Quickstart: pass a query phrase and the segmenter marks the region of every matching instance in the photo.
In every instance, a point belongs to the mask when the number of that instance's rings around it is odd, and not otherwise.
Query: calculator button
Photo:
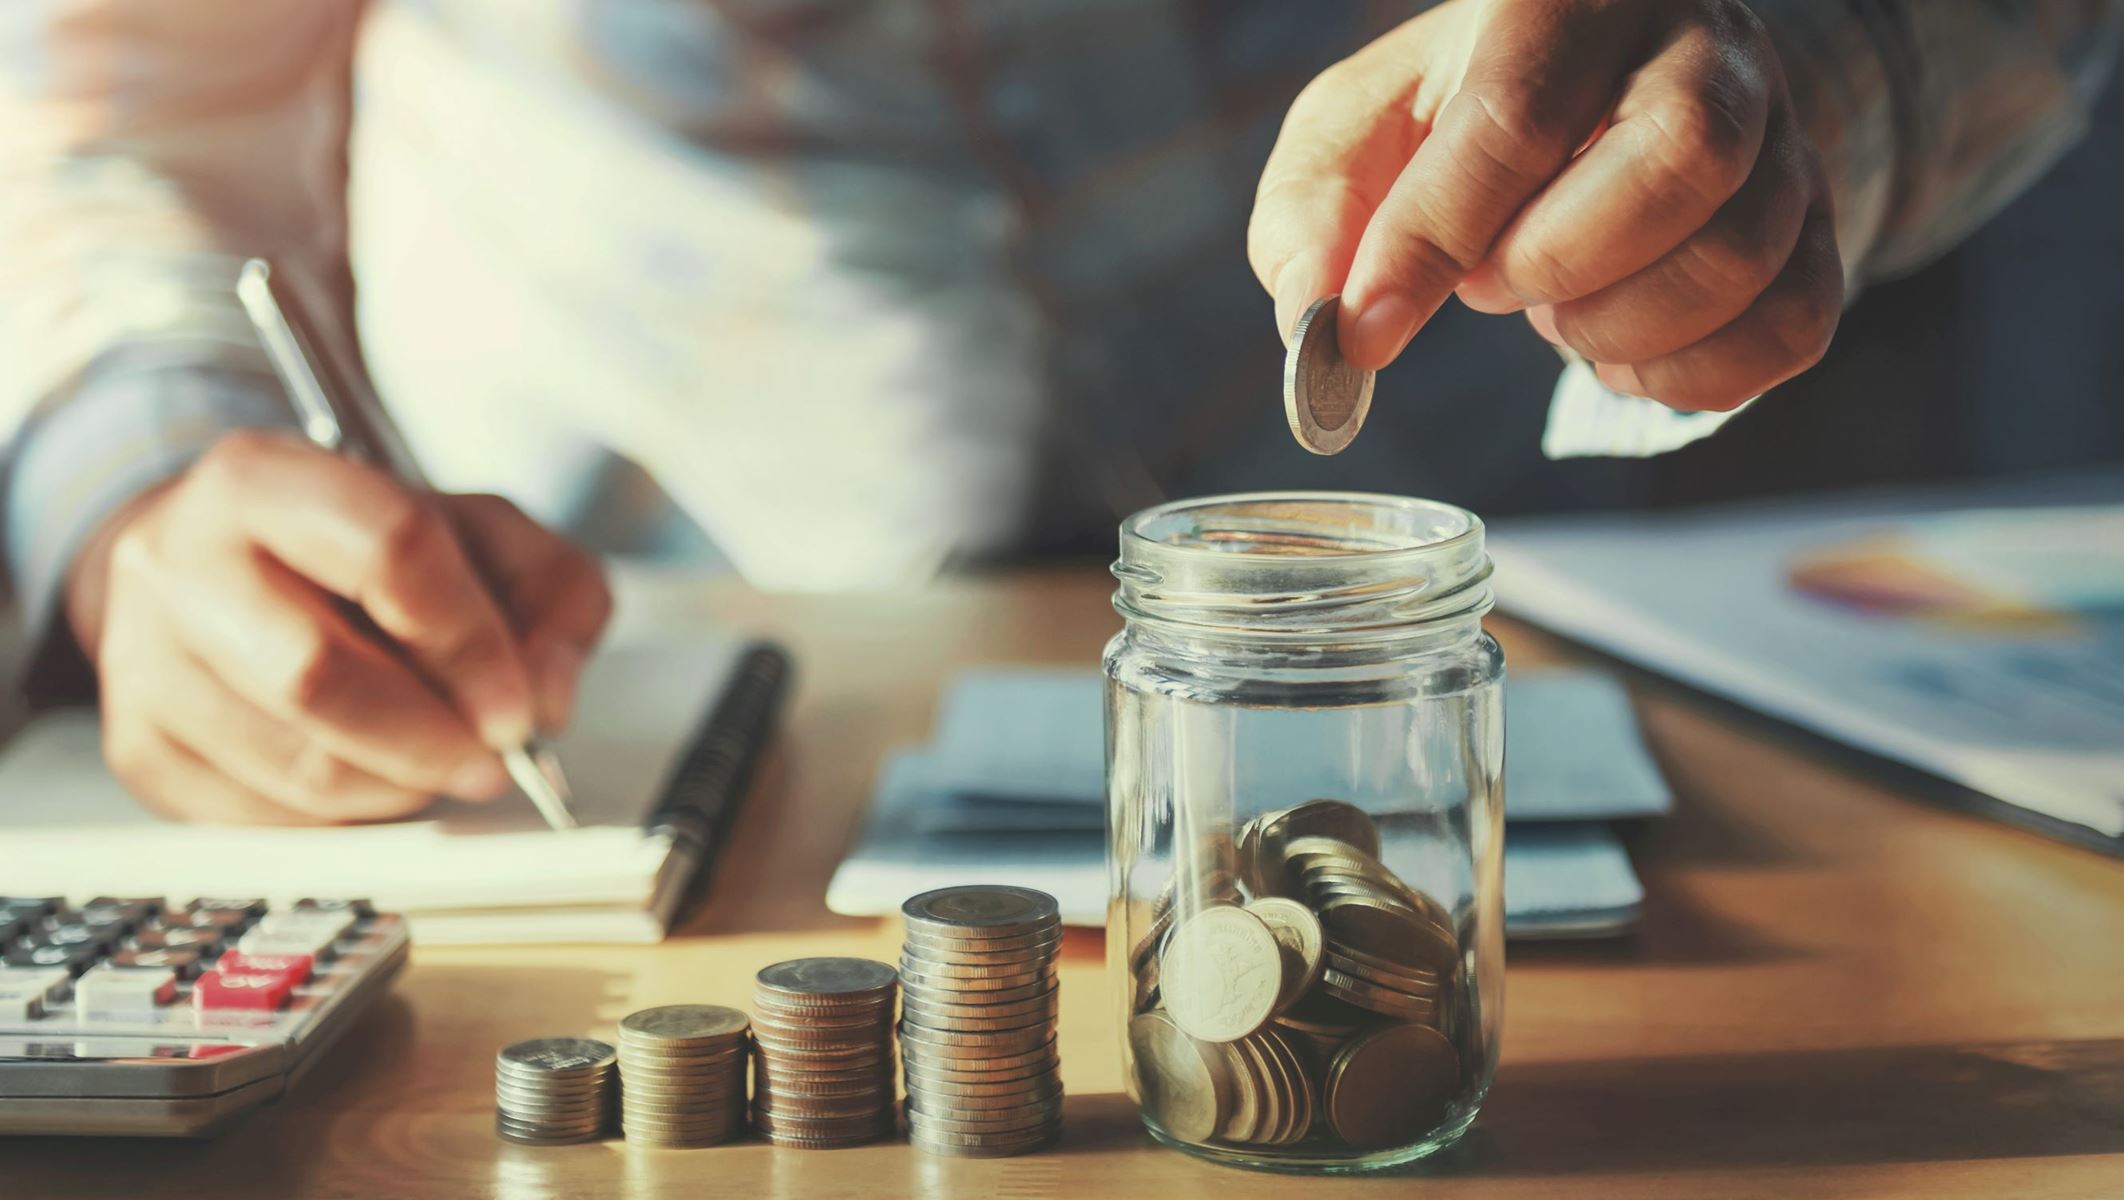
[[[120,969],[156,969],[172,971],[181,979],[192,979],[207,967],[207,962],[199,950],[193,948],[151,949],[127,948],[113,953],[106,962],[112,967]]]
[[[12,1019],[35,1019],[47,1003],[55,1003],[67,993],[72,977],[66,970],[47,967],[0,967],[0,1014]]]
[[[375,916],[375,911],[372,902],[365,898],[334,899],[322,898],[304,898],[298,900],[294,907],[296,912],[317,911],[342,911],[363,919]]]
[[[7,910],[18,916],[27,917],[37,917],[56,911],[64,906],[64,897],[0,897],[0,910]]]
[[[170,928],[189,927],[219,930],[232,935],[241,932],[251,924],[253,917],[248,912],[232,909],[203,909],[164,914],[163,925]]]
[[[126,939],[123,944],[126,949],[141,950],[190,949],[208,957],[219,952],[223,939],[222,931],[214,928],[149,926],[138,931]]]
[[[280,1008],[287,1000],[295,985],[287,977],[278,975],[239,973],[226,973],[217,969],[201,975],[194,986],[194,1000],[200,1011],[220,1011],[237,1010],[270,1011]]]
[[[193,900],[185,906],[187,912],[233,912],[241,914],[246,920],[264,915],[268,910],[267,902],[262,899],[246,899],[202,897]]]
[[[266,974],[285,976],[295,985],[305,983],[311,978],[314,968],[314,957],[307,954],[252,954],[237,950],[224,955],[217,965],[217,969],[231,973]]]
[[[46,967],[61,968],[74,975],[85,970],[103,955],[101,943],[89,943],[77,945],[57,945],[39,942],[18,942],[7,950],[2,958],[10,967]]]
[[[98,944],[113,936],[109,930],[74,919],[71,914],[44,917],[26,933],[22,940],[49,945],[81,945]]]
[[[177,975],[171,970],[126,970],[100,966],[83,974],[75,985],[75,1006],[81,1021],[150,1017],[156,1009],[171,1002],[176,997]]]

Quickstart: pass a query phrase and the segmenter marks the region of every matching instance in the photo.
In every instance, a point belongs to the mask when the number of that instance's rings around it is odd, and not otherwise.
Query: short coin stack
[[[821,957],[781,962],[760,970],[755,980],[753,1040],[757,1048],[753,1116],[756,1129],[774,1145],[804,1148],[834,1148],[871,1142],[894,1131],[896,1124],[892,1036],[897,977],[890,965],[861,958]]]
[[[615,1060],[613,1047],[604,1042],[577,1038],[540,1038],[516,1043],[501,1049],[496,1058],[496,1132],[505,1140],[534,1145],[557,1145],[591,1141],[604,1135],[610,1123]]]
[[[741,1136],[745,1126],[746,1013],[726,1007],[707,1005],[673,1005],[645,1009],[629,1015],[620,1024],[618,1059],[621,1078],[621,1124],[628,1142],[686,1149],[720,1144]]]
[[[1180,1141],[1280,1147],[1318,1136],[1363,1150],[1413,1143],[1442,1121],[1470,1081],[1462,1063],[1477,1058],[1479,1030],[1461,961],[1461,937],[1451,911],[1383,865],[1380,832],[1368,814],[1340,800],[1319,799],[1251,819],[1224,845],[1210,847],[1188,877],[1211,882],[1153,902],[1148,931],[1130,954],[1137,1003],[1128,1036],[1138,1091],[1160,1129]]]
[[[1063,1096],[1055,1034],[1058,993],[1055,962],[1062,935],[1056,901],[1045,893],[1006,885],[944,888],[913,897],[902,906],[907,934],[899,970],[903,995],[900,1029],[910,1140],[919,1148],[945,1156],[1000,1157],[1045,1148],[1059,1137]]]

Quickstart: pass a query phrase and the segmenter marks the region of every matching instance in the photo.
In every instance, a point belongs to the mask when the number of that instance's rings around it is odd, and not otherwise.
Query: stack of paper
[[[963,676],[943,700],[932,745],[895,754],[882,769],[864,834],[832,880],[828,906],[847,915],[889,914],[910,893],[952,883],[1008,880],[1055,894],[1070,924],[1102,925],[1106,902],[1102,680],[1095,670],[983,670]],[[1513,936],[1584,936],[1617,932],[1633,925],[1643,893],[1610,823],[1663,814],[1671,796],[1641,743],[1626,693],[1610,678],[1593,672],[1555,671],[1513,676],[1507,686],[1507,927]],[[1248,769],[1271,774],[1278,769],[1272,753]]]

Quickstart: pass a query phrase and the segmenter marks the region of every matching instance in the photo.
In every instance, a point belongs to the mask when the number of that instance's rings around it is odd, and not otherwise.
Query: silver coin
[[[1015,1111],[1050,1101],[1057,1101],[1064,1091],[1059,1077],[1046,1076],[1017,1092],[988,1095],[964,1095],[926,1087],[910,1088],[908,1094],[909,1107],[946,1117]]]
[[[1050,986],[1033,996],[1017,1000],[991,1002],[986,999],[989,993],[962,995],[950,1000],[940,1000],[924,997],[910,1000],[902,1006],[902,1013],[912,1008],[943,1017],[959,1016],[988,1019],[1040,1012],[1054,1013],[1058,1008],[1059,996],[1058,988]]]
[[[974,964],[1039,963],[1055,959],[1063,940],[1058,932],[1049,940],[1022,947],[992,949],[984,943],[966,943],[959,947],[938,947],[926,944],[903,943],[902,954],[910,960],[926,962],[954,962]]]
[[[1037,988],[1056,981],[1056,969],[1053,964],[1004,973],[972,973],[968,975],[937,973],[921,962],[910,962],[904,958],[901,962],[901,979],[911,993],[925,1000],[932,994],[953,994],[957,992],[1012,992],[1018,988]],[[964,995],[957,1000],[964,1006]]]
[[[555,1037],[526,1040],[505,1047],[497,1054],[497,1068],[540,1074],[591,1071],[610,1064],[615,1050],[610,1044],[592,1039]]]
[[[1019,1052],[1001,1053],[979,1047],[958,1048],[933,1046],[917,1042],[902,1042],[902,1057],[909,1065],[924,1069],[935,1068],[954,1071],[977,1069],[996,1071],[1058,1059],[1057,1043],[1052,1038],[1044,1044]],[[981,1064],[980,1068],[969,1068],[968,1062]]]
[[[1045,1088],[1059,1085],[1060,1079],[1058,1064],[1049,1064],[1020,1074],[1015,1078],[969,1082],[938,1078],[930,1075],[912,1074],[905,1079],[910,1095],[916,1092],[951,1097],[1022,1097]]]
[[[1284,402],[1288,427],[1300,445],[1316,455],[1334,455],[1347,447],[1356,437],[1368,413],[1375,385],[1375,373],[1354,368],[1341,355],[1337,330],[1339,296],[1327,296],[1313,302],[1299,319],[1287,349],[1283,378]]]
[[[512,1130],[497,1127],[496,1134],[504,1140],[528,1146],[553,1146],[581,1144],[601,1140],[604,1136],[604,1130],[551,1134]]]
[[[932,1007],[940,1005],[984,1005],[1017,1003],[1054,994],[1057,986],[1057,977],[1051,973],[1020,986],[971,990],[954,986],[935,987],[913,983],[906,987],[903,1001]]]
[[[531,1135],[560,1135],[594,1131],[604,1128],[607,1123],[604,1119],[586,1119],[543,1121],[531,1121],[498,1113],[496,1117],[496,1128]]]
[[[1052,1011],[1027,1013],[990,1018],[936,1016],[924,1010],[910,1009],[903,1013],[903,1023],[934,1030],[1001,1033],[1054,1024],[1057,1015]]]
[[[1059,943],[1063,936],[1063,926],[1057,921],[1036,924],[1019,931],[1006,932],[978,928],[966,929],[909,925],[904,930],[903,950],[948,953],[956,951],[989,952],[1005,952]]]
[[[740,1010],[714,1005],[669,1005],[640,1010],[625,1017],[620,1024],[621,1041],[660,1045],[714,1045],[727,1043],[743,1036],[750,1019]]]
[[[902,1047],[913,1044],[923,1048],[967,1048],[990,1049],[1005,1054],[1029,1051],[1054,1040],[1055,1033],[1050,1022],[1039,1022],[1019,1028],[994,1032],[939,1029],[903,1022],[899,1028]]]
[[[926,1133],[1009,1133],[1042,1126],[1058,1118],[1062,1109],[1062,1101],[1058,1098],[1051,1103],[1028,1107],[1024,1110],[969,1119],[950,1117],[910,1106],[907,1115],[910,1129],[919,1129]]]
[[[592,1115],[609,1110],[610,1105],[607,1098],[599,1097],[584,1101],[543,1101],[510,1097],[497,1097],[497,1110],[522,1119],[538,1120]]]
[[[776,963],[759,971],[754,979],[758,989],[786,997],[800,998],[810,996],[841,998],[871,993],[888,992],[896,985],[896,975],[888,964],[867,959],[848,957],[812,957]]]
[[[1005,885],[969,885],[938,889],[913,896],[902,905],[903,917],[912,924],[956,930],[991,929],[1004,933],[1023,932],[1021,927],[1059,920],[1059,909],[1053,897],[1037,890]]]
[[[542,1097],[583,1096],[595,1095],[610,1090],[615,1076],[609,1074],[578,1080],[527,1080],[499,1074],[494,1083],[497,1090]]]

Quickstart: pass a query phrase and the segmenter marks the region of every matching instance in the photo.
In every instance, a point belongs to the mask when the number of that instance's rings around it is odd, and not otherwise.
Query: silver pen
[[[306,437],[321,448],[367,460],[410,485],[426,489],[428,483],[403,439],[355,372],[334,369],[329,347],[296,292],[274,274],[267,260],[254,258],[243,263],[236,293],[294,406]],[[578,826],[569,805],[571,790],[555,754],[536,736],[520,746],[503,749],[502,758],[510,776],[555,831]],[[337,387],[327,387],[327,378],[335,380]]]

